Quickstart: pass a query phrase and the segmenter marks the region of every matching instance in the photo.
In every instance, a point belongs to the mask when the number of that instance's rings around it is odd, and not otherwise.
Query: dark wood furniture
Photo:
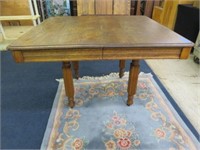
[[[50,18],[46,20],[38,26],[33,28],[30,32],[21,37],[9,46],[9,51],[10,49],[16,62],[63,62],[63,72],[66,94],[68,98],[70,107],[74,107],[74,91],[71,67],[71,61],[96,60],[132,60],[130,67],[128,87],[128,99],[127,104],[129,105],[133,104],[133,97],[136,91],[139,69],[139,59],[184,59],[188,58],[193,43],[188,40],[165,27],[146,17],[142,16],[83,16],[79,17],[58,17]]]

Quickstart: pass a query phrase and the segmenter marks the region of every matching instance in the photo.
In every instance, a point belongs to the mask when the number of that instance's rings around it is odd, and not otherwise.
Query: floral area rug
[[[118,78],[118,74],[113,73],[108,76],[91,78],[93,77],[84,77],[78,80],[74,80],[76,106],[71,110],[67,105],[67,100],[64,89],[63,80],[59,80],[60,83],[46,130],[42,144],[40,149],[56,149],[60,150],[67,149],[74,149],[78,150],[85,149],[106,149],[110,150],[119,149],[125,150],[126,149],[151,149],[168,150],[185,149],[192,150],[199,149],[197,140],[190,131],[178,115],[154,80],[151,74],[140,73],[137,88],[137,92],[134,98],[134,105],[130,106],[126,106],[127,94],[127,89],[128,73],[121,79]]]

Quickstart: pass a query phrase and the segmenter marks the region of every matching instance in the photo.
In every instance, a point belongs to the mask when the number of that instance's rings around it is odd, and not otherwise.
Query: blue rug
[[[178,115],[154,80],[151,74],[140,73],[137,88],[137,92],[134,98],[134,105],[129,107],[126,105],[127,95],[127,84],[128,76],[127,72],[122,79],[119,79],[117,74],[112,73],[108,76],[92,78],[93,77],[84,77],[78,80],[74,80],[76,105],[74,109],[68,108],[64,88],[63,81],[59,80],[60,84],[55,98],[54,103],[48,123],[41,147],[41,149],[91,149],[141,149],[166,149],[170,150],[181,149],[190,149],[192,150],[199,149],[199,143]]]

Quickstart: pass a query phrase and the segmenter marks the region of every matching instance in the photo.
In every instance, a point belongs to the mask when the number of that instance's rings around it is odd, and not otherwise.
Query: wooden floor
[[[193,58],[193,54],[189,59],[185,60],[148,60],[146,61],[160,80],[167,90],[190,121],[200,134],[200,75],[200,65],[194,63]]]

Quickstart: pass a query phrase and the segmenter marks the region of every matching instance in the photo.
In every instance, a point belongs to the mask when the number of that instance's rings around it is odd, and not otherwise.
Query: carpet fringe
[[[100,76],[94,77],[96,76],[82,76],[84,77],[77,79],[79,80],[74,79],[74,81],[78,81],[78,80],[82,81],[85,80],[101,80],[112,79],[116,79],[116,78],[120,80],[119,75],[119,73],[111,73],[108,75]],[[150,73],[148,73],[140,72],[139,75],[139,77],[144,77],[148,76],[152,77],[154,76]],[[124,75],[122,79],[124,78],[128,78],[129,74],[129,72],[124,72]],[[59,78],[61,79],[56,79],[56,81],[61,82],[63,82],[63,78]]]

